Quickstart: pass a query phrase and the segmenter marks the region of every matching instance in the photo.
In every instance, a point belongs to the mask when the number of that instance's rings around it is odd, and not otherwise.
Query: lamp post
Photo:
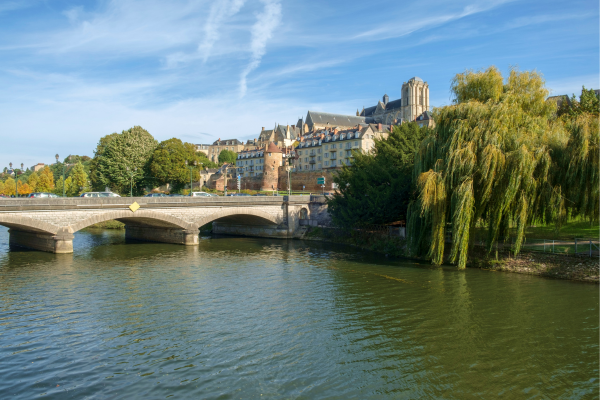
[[[192,197],[193,185],[192,172],[193,168],[190,164],[189,168],[190,170],[190,197]],[[193,165],[196,166],[197,166],[197,161],[194,161]],[[189,161],[185,160],[185,165],[188,166],[188,162]]]
[[[132,195],[132,193],[133,177],[137,171],[137,167],[134,167],[133,172],[132,170],[131,172],[129,167],[126,167],[126,170],[128,174],[130,177],[130,197],[134,197]]]
[[[62,197],[65,197],[65,180],[66,166],[64,162],[62,164],[63,167],[62,178],[63,193]],[[59,155],[60,154],[56,154],[55,157],[58,165]],[[71,159],[71,155],[70,154],[69,159]]]
[[[201,191],[203,186],[203,182],[201,172],[203,168],[203,163],[200,163],[199,176],[199,191]]]
[[[11,170],[12,170],[15,175],[15,198],[18,198],[18,175],[16,171],[12,169],[12,162],[9,162],[9,166]]]

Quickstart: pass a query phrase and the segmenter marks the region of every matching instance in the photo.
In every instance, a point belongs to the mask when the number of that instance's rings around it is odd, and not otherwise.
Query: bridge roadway
[[[246,197],[179,197],[157,198],[148,197],[96,198],[74,198],[0,199],[0,224],[9,228],[10,245],[57,253],[72,253],[74,233],[88,226],[108,220],[117,220],[126,224],[126,237],[131,239],[190,245],[197,245],[199,241],[199,227],[214,221],[213,228],[216,232],[266,237],[292,238],[298,233],[300,217],[307,218],[311,196],[250,196]],[[134,211],[129,208],[136,201],[140,208]]]

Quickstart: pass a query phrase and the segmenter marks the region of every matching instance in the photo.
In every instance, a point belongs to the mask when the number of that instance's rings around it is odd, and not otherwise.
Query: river
[[[235,399],[270,398],[305,399],[391,398],[410,399],[444,398],[449,399],[583,399],[599,397],[599,291],[597,285],[514,274],[430,266],[409,261],[390,260],[349,247],[312,242],[227,237],[202,239],[199,247],[149,243],[125,243],[123,231],[76,232],[74,254],[62,255],[8,249],[8,231],[0,226],[0,398],[23,399],[203,398]]]

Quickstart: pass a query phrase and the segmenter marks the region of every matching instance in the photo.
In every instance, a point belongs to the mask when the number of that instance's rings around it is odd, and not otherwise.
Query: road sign
[[[325,183],[325,177],[319,177],[317,180],[317,184],[320,185],[324,185]]]

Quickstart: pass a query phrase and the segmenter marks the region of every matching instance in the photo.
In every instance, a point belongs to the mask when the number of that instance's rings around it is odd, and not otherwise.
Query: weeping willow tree
[[[476,223],[481,220],[488,228],[487,247],[490,253],[498,241],[507,239],[510,226],[516,227],[515,253],[519,253],[527,224],[534,220],[546,222],[560,222],[571,209],[582,215],[598,217],[598,160],[597,120],[584,115],[568,123],[556,117],[556,103],[546,101],[548,93],[541,75],[536,72],[521,72],[513,68],[506,80],[494,66],[484,71],[469,71],[456,75],[450,88],[455,98],[453,105],[437,109],[434,113],[436,128],[422,143],[415,157],[414,179],[417,184],[418,199],[409,206],[408,236],[410,249],[415,254],[427,254],[435,265],[444,262],[444,248],[447,235],[452,237],[448,261],[463,269],[466,265],[470,238]]]

